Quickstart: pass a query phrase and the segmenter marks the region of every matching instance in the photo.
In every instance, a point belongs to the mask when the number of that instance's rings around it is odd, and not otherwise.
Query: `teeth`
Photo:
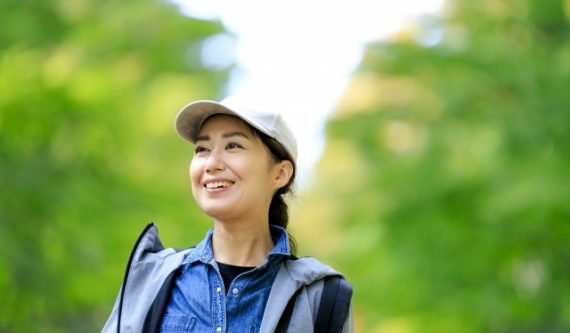
[[[223,188],[231,186],[233,183],[234,182],[226,181],[220,181],[218,182],[210,182],[205,184],[206,188],[210,189],[219,188]]]

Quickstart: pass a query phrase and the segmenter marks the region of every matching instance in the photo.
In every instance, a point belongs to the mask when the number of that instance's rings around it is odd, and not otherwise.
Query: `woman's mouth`
[[[212,181],[214,182],[209,182],[205,183],[204,187],[208,189],[213,189],[226,188],[231,186],[236,183],[232,181]]]

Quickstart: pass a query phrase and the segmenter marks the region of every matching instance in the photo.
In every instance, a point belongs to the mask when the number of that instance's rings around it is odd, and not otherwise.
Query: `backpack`
[[[352,294],[352,286],[341,276],[327,276],[324,280],[323,292],[320,300],[320,304],[315,324],[315,333],[341,333],[349,311]],[[296,299],[300,293],[302,289],[299,289],[290,299],[284,311],[276,329],[275,333],[285,333],[289,326]]]

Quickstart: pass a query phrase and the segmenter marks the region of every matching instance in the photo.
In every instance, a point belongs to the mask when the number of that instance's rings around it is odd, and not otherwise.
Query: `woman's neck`
[[[271,236],[268,223],[246,223],[234,221],[228,222],[215,221],[215,225],[212,240],[214,255],[216,261],[227,264],[238,266],[257,266],[263,263],[274,245]]]

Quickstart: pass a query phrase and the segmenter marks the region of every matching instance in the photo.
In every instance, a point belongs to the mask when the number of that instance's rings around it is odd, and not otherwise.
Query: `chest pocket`
[[[187,332],[192,332],[193,327],[196,321],[196,317],[193,317],[181,314],[165,314],[162,319],[160,327],[160,333]]]

